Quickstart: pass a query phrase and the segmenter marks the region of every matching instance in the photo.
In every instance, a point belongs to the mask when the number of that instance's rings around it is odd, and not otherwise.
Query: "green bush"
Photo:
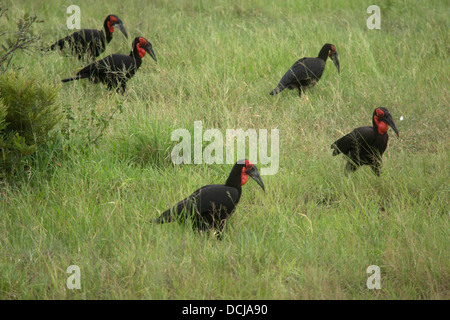
[[[22,163],[23,157],[28,156],[37,151],[39,146],[46,142],[49,136],[48,133],[61,119],[61,113],[56,103],[57,89],[35,78],[13,72],[8,72],[0,76],[0,168],[2,173],[9,171],[16,168]]]

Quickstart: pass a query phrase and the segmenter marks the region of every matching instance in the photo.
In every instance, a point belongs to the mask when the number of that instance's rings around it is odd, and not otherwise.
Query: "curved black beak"
[[[157,61],[157,59],[155,54],[152,48],[152,46],[148,41],[147,45],[143,46],[144,50],[155,60],[156,63]]]
[[[391,127],[394,131],[399,138],[399,132],[395,123],[395,122],[390,114],[387,114],[383,119],[383,121]]]
[[[256,166],[254,164],[253,167],[251,169],[247,169],[246,172],[252,179],[254,179],[263,190],[264,192],[265,190],[264,184],[260,175],[258,171]]]
[[[333,62],[337,69],[338,73],[340,73],[340,66],[337,52],[335,52],[330,55],[330,58]]]
[[[117,27],[118,27],[120,31],[124,34],[124,35],[128,40],[128,35],[126,30],[121,20],[120,19],[113,25]]]

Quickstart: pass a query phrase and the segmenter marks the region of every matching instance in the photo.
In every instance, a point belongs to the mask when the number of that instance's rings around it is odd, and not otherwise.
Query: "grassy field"
[[[128,82],[126,95],[109,92],[104,85],[92,85],[84,81],[61,84],[59,80],[74,75],[85,63],[58,53],[41,54],[19,53],[13,58],[14,69],[60,87],[57,101],[66,115],[50,141],[14,179],[0,181],[0,299],[450,299],[449,178],[449,1],[317,1],[142,1],[80,1],[82,28],[100,28],[107,14],[118,14],[128,31],[128,40],[118,31],[102,56],[118,52],[129,54],[132,38],[142,35],[151,41],[159,63],[146,56],[136,76]],[[176,143],[169,139],[176,128],[192,129],[196,120],[202,120],[204,129],[217,128],[225,134],[226,129],[280,129],[280,169],[276,175],[264,176],[265,194],[253,180],[244,185],[242,200],[228,224],[223,242],[199,235],[179,224],[153,225],[149,221],[199,187],[208,184],[225,182],[232,165],[172,165],[170,153]],[[371,124],[372,111],[378,106],[387,106],[398,125],[400,138],[389,131],[391,137],[380,179],[366,167],[346,177],[343,157],[331,157],[330,143],[357,127]],[[334,43],[340,56],[340,75],[330,60],[318,85],[299,99],[296,92],[286,90],[276,97],[269,94],[286,70],[302,56],[316,56],[325,42]],[[68,1],[3,1],[10,19],[1,21],[2,28],[15,29],[15,21],[26,12],[35,13],[45,22],[34,26],[44,46],[70,33],[66,26]],[[381,30],[368,30],[366,8],[373,3],[381,7]],[[366,268],[375,264],[381,269],[381,290],[368,290]],[[81,272],[81,290],[69,290],[66,285],[69,265],[79,265]],[[101,123],[110,124],[102,131]]]

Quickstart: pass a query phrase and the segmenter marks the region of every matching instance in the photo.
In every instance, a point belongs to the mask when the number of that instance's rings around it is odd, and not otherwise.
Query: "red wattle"
[[[140,43],[139,43],[135,46],[137,47],[140,58],[143,58],[145,56],[146,52],[143,48],[140,47]]]
[[[113,34],[114,30],[114,28],[110,21],[107,22],[108,28],[110,33]]]
[[[247,182],[248,178],[248,174],[246,172],[246,168],[244,167],[242,168],[241,179],[241,186],[242,186]]]
[[[384,117],[385,114],[383,110],[380,109],[376,109],[377,116],[380,117]]]
[[[388,126],[385,122],[381,121],[380,121],[378,116],[374,116],[374,120],[377,126],[378,132],[381,135],[385,134],[388,130]]]
[[[385,134],[388,130],[388,126],[385,122],[381,121],[378,124],[378,131],[380,135],[381,135]]]

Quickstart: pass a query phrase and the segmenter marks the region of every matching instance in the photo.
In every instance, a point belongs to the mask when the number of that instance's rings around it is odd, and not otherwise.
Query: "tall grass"
[[[131,4],[107,1],[80,1],[83,28],[100,28],[106,14],[115,13],[123,20],[131,39],[141,34],[152,42],[159,63],[146,56],[138,73],[128,82],[126,95],[108,92],[104,86],[78,81],[61,85],[60,80],[76,73],[85,63],[60,54],[18,54],[12,61],[18,73],[41,75],[44,81],[60,86],[58,99],[67,114],[54,138],[13,181],[0,181],[0,298],[8,299],[448,299],[450,280],[448,126],[449,103],[448,24],[449,7],[447,1],[386,1],[381,4],[382,30],[366,29],[368,1],[317,2],[297,1],[177,1],[136,1]],[[179,128],[191,129],[195,120],[202,120],[205,128],[280,129],[280,170],[276,175],[263,177],[266,193],[250,180],[245,186],[240,204],[227,226],[223,242],[207,235],[201,236],[178,224],[150,225],[151,219],[202,185],[225,182],[232,165],[173,165],[170,160],[172,130]],[[347,177],[344,173],[344,159],[331,157],[330,143],[358,126],[370,125],[373,108],[387,105],[400,129],[400,139],[392,135],[379,179],[366,167]],[[300,100],[296,93],[286,91],[275,97],[268,95],[288,68],[301,56],[316,56],[325,41],[335,44],[341,61],[340,76],[329,62],[320,82]],[[35,13],[46,22],[35,27],[46,45],[67,34],[66,9],[70,2],[5,1],[10,19],[1,22],[6,30],[14,28],[14,20],[25,12]],[[117,33],[102,57],[117,52],[129,54],[131,42]],[[69,290],[66,285],[68,265],[80,266],[82,290]],[[368,265],[381,267],[381,290],[369,290],[366,285]],[[97,127],[98,119],[108,120],[106,127]]]

